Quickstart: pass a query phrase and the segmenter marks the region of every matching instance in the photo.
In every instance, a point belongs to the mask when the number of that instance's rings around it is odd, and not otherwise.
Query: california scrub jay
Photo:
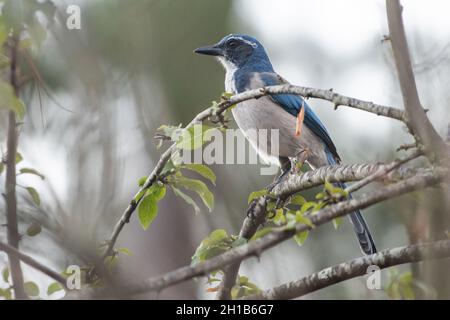
[[[323,124],[301,96],[290,94],[274,94],[257,99],[248,100],[237,105],[232,111],[234,117],[240,129],[262,157],[281,166],[282,176],[291,169],[291,160],[306,156],[306,162],[313,168],[340,163],[340,159],[335,146]],[[198,48],[194,52],[201,54],[216,56],[226,69],[225,86],[227,92],[240,93],[244,91],[273,85],[286,84],[287,82],[276,73],[265,50],[258,40],[248,35],[232,34],[225,37],[214,45]],[[362,251],[366,254],[376,253],[375,245],[369,230],[359,210],[351,213],[350,218],[359,241]],[[257,129],[279,129],[279,154],[274,154],[269,146],[264,150],[259,148],[254,136],[245,133],[249,130]],[[341,182],[340,187],[345,188],[345,184]],[[304,126],[300,127],[303,121]]]

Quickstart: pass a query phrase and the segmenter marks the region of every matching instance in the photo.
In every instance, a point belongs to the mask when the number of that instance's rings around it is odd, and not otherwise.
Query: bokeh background
[[[24,163],[37,169],[47,177],[43,182],[38,177],[20,177],[19,183],[35,185],[42,196],[42,206],[36,209],[24,193],[19,200],[21,231],[35,220],[44,226],[44,231],[37,237],[22,239],[22,249],[58,271],[70,264],[87,265],[137,189],[137,180],[151,171],[160,154],[153,136],[160,124],[185,124],[224,92],[224,71],[214,59],[193,54],[194,48],[215,42],[229,33],[246,33],[257,37],[265,46],[277,72],[294,84],[334,90],[345,95],[402,108],[390,45],[382,38],[388,33],[384,1],[332,0],[237,0],[233,1],[183,0],[106,0],[68,1],[54,0],[60,13],[57,21],[50,25],[46,42],[32,54],[50,94],[42,93],[42,113],[36,86],[26,89],[24,98],[29,110],[20,137],[19,150],[24,156]],[[236,235],[245,216],[248,194],[268,184],[273,178],[259,175],[259,165],[214,165],[218,184],[212,188],[217,203],[212,214],[205,209],[196,216],[191,207],[170,192],[160,205],[159,216],[146,232],[134,216],[120,236],[118,247],[127,247],[133,252],[132,256],[121,256],[115,273],[124,281],[137,281],[164,273],[187,264],[199,243],[214,229],[223,228]],[[446,0],[404,1],[404,19],[421,100],[438,131],[444,135],[449,121],[450,41],[450,2]],[[289,241],[264,253],[259,261],[254,259],[244,262],[241,272],[262,288],[268,288],[361,255],[350,225],[347,221],[336,231],[331,224],[314,230],[302,248]],[[360,111],[341,107],[336,111],[326,102],[311,100],[310,104],[326,125],[345,163],[388,161],[399,155],[395,150],[399,144],[412,141],[400,123]],[[434,195],[427,201],[426,193],[410,195],[378,205],[364,211],[379,249],[403,245],[430,237],[430,216],[441,211],[444,199]],[[367,290],[364,278],[351,280],[305,296],[309,299],[384,299],[389,298],[384,290]],[[159,298],[213,298],[214,294],[206,292],[203,278],[169,288],[159,294]],[[438,270],[431,264],[422,266],[420,275],[439,297],[448,297],[448,278],[426,277]],[[71,4],[81,5],[82,30],[69,30],[65,27],[66,7]],[[43,287],[51,281],[25,266],[25,277],[36,281]],[[0,113],[2,148],[5,148],[6,113]],[[388,272],[383,272],[382,286],[389,285]],[[0,223],[4,220],[4,203],[0,207]],[[6,263],[5,256],[0,255],[0,267]],[[400,273],[411,268],[405,266],[397,268]],[[156,298],[154,293],[139,298]],[[0,238],[4,239],[4,230],[0,230]]]

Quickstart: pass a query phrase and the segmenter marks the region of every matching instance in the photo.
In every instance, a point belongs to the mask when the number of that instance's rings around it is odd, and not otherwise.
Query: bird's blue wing
[[[305,109],[304,124],[317,136],[323,141],[329,151],[336,159],[340,159],[335,146],[325,127],[317,116],[304,100],[301,96],[290,94],[274,94],[269,97],[277,104],[296,118],[303,105]],[[283,79],[276,74],[268,73],[264,73],[261,78],[265,85],[269,86],[272,85],[276,85],[286,83],[284,79]]]

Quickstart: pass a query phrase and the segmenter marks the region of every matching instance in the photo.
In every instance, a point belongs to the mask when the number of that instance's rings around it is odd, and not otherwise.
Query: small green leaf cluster
[[[175,195],[181,198],[193,207],[195,214],[201,211],[195,200],[182,189],[197,194],[209,211],[212,211],[214,204],[214,195],[203,181],[196,179],[186,177],[182,174],[185,170],[197,173],[197,174],[215,184],[216,180],[216,175],[208,166],[200,164],[176,164],[170,159],[161,173],[164,178],[151,185],[149,188],[141,190],[134,199],[138,204],[138,214],[140,222],[144,229],[147,229],[155,219],[158,213],[158,202],[162,200],[166,195],[167,187],[171,188]],[[143,177],[139,179],[138,183],[141,188],[146,184],[147,177]]]
[[[416,292],[421,291],[425,296],[430,297],[436,297],[436,291],[428,285],[414,278],[412,272],[408,271],[400,274],[397,268],[391,268],[389,271],[389,284],[384,290],[391,299],[400,300],[412,300],[416,299]]]
[[[233,247],[233,243],[236,241],[236,237],[231,236],[227,234],[226,230],[222,229],[217,229],[210,233],[206,238],[202,240],[191,259],[191,265],[196,265],[209,259],[225,252],[229,250]]]
[[[250,295],[256,294],[261,292],[261,289],[256,285],[254,283],[250,282],[249,278],[245,276],[238,276],[237,279],[236,284],[232,287],[231,294],[232,299],[237,299]]]
[[[9,269],[8,267],[4,267],[2,271],[2,279],[5,284],[7,284],[7,288],[0,288],[0,297],[6,300],[10,300],[13,299],[13,292],[14,292],[11,280]],[[25,281],[24,284],[24,288],[27,295],[32,298],[39,298],[41,293],[39,286],[35,282],[31,281]],[[64,290],[61,284],[57,282],[53,282],[48,285],[47,290],[47,296],[51,296],[53,294],[62,290]]]
[[[264,236],[274,231],[285,230],[294,230],[298,224],[304,224],[311,229],[315,227],[311,221],[310,216],[314,214],[331,203],[337,202],[348,196],[347,192],[341,188],[336,187],[326,181],[323,191],[316,195],[316,201],[307,201],[304,197],[299,194],[294,195],[284,202],[282,206],[277,205],[277,199],[265,189],[252,192],[248,198],[248,203],[255,201],[262,196],[267,196],[267,220],[275,226],[267,226],[258,230],[250,240],[255,240]],[[309,234],[309,229],[296,234],[293,238],[299,246],[303,245]],[[342,222],[342,218],[336,218],[332,222],[336,230]]]

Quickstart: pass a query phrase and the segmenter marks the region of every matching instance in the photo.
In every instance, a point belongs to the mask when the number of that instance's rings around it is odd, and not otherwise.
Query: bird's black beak
[[[215,45],[210,45],[212,46],[206,46],[195,49],[194,52],[195,53],[207,55],[216,56],[223,56],[223,50],[219,47]]]

